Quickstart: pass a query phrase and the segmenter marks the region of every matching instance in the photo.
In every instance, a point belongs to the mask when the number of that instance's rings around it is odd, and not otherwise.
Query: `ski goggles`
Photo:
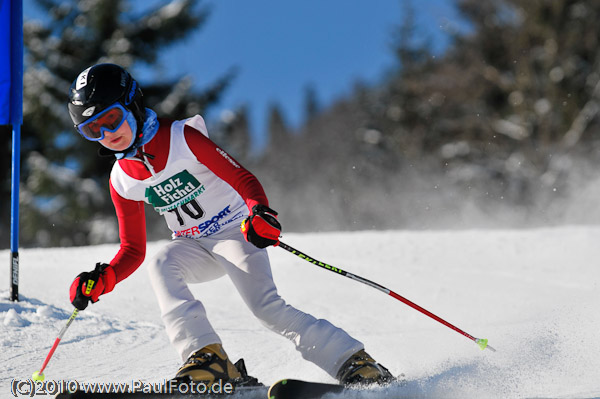
[[[76,127],[79,133],[86,139],[92,141],[99,141],[104,139],[106,131],[113,133],[118,130],[122,125],[127,120],[132,130],[136,128],[136,122],[132,113],[117,102],[93,117],[78,125]]]

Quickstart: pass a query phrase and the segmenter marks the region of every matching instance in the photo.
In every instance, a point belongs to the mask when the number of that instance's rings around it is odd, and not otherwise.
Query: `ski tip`
[[[496,352],[496,350],[488,344],[488,339],[476,339],[475,341],[479,347],[483,350],[487,349],[493,351],[491,352]]]
[[[32,375],[32,380],[35,381],[43,381],[45,377],[44,374],[39,372],[40,371],[35,371]]]
[[[277,386],[278,385],[285,385],[289,382],[288,381],[287,379],[281,379],[283,380],[278,380],[278,381],[272,384],[267,393],[268,399],[277,399],[277,395],[273,388]]]

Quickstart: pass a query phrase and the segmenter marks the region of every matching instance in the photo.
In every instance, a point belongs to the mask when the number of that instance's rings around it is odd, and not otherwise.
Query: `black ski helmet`
[[[137,132],[133,132],[136,137],[133,146],[139,140],[145,119],[145,108],[143,102],[143,94],[138,84],[128,72],[119,65],[105,63],[94,65],[81,72],[72,84],[69,91],[69,99],[68,108],[73,124],[78,125],[101,112],[108,107],[118,102],[132,113],[137,123]]]

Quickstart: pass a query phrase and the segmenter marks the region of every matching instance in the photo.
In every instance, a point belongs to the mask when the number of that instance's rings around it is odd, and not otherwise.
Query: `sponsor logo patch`
[[[229,156],[225,151],[220,148],[219,149],[217,146],[216,151],[228,161],[236,168],[241,168],[239,164],[236,163],[234,159]]]
[[[129,93],[127,98],[126,105],[128,105],[132,102],[134,95],[135,95],[137,86],[136,81],[133,81],[132,87]]]
[[[244,217],[243,212],[238,212],[232,215],[229,204],[225,208],[215,215],[198,225],[185,230],[175,231],[173,233],[173,237],[185,237],[196,238],[207,237],[220,231],[225,226]]]
[[[146,188],[145,195],[148,202],[161,214],[178,207],[189,202],[204,192],[205,186],[198,181],[195,177],[186,170],[185,170],[170,177],[156,185]]]
[[[88,108],[82,112],[82,116],[89,116],[93,115],[95,108],[95,106],[93,106]]]
[[[82,72],[80,74],[77,78],[76,83],[76,90],[78,90],[86,86],[87,84],[87,79],[89,71],[92,68],[90,67],[88,68]]]

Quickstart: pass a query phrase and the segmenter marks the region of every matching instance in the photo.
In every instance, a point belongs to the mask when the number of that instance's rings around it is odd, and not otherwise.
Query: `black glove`
[[[98,301],[100,295],[110,292],[114,287],[116,283],[116,276],[114,270],[109,264],[97,263],[95,269],[90,272],[84,272],[78,275],[72,283],[70,289],[70,299],[72,304],[79,310],[84,310],[88,305],[90,301],[94,303]]]
[[[259,248],[264,248],[271,245],[278,245],[281,232],[281,226],[276,217],[279,214],[267,206],[263,205],[255,205],[252,209],[251,215],[242,222],[241,230],[246,240]]]

